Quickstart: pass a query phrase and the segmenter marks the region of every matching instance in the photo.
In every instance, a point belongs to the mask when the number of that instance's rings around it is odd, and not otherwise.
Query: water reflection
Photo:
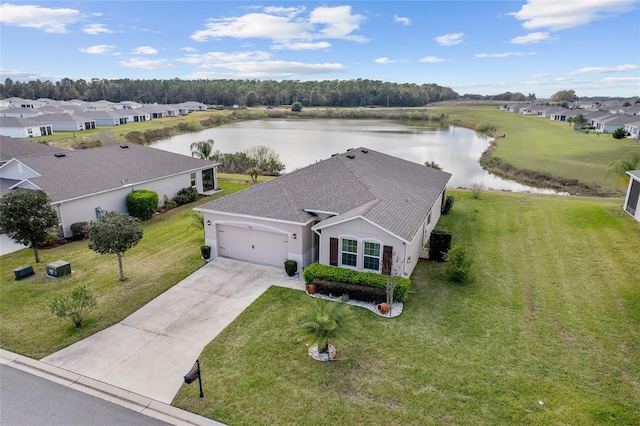
[[[286,165],[286,172],[295,170],[349,149],[361,146],[421,164],[433,160],[453,175],[449,187],[469,187],[474,184],[481,184],[490,189],[520,192],[555,193],[555,191],[531,187],[497,177],[482,169],[478,161],[482,153],[489,145],[490,139],[471,130],[457,127],[440,128],[425,126],[411,126],[392,121],[370,120],[328,120],[285,119],[281,120],[245,121],[217,127],[194,133],[177,136],[152,144],[153,147],[190,156],[190,143],[211,138],[215,141],[214,149],[224,153],[242,151],[252,146],[263,145],[270,147],[280,156],[280,160]]]

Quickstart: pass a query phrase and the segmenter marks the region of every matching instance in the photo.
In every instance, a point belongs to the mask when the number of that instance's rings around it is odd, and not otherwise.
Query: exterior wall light
[[[297,238],[297,234],[295,233],[292,235],[293,239],[296,239]]]
[[[207,220],[207,225],[210,226],[211,225],[211,221],[209,220]]]

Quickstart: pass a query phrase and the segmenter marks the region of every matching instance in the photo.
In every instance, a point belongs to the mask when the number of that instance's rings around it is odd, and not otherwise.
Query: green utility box
[[[14,269],[14,272],[15,280],[21,280],[35,274],[32,266],[30,265],[25,265],[18,268]]]
[[[70,263],[62,260],[59,260],[48,264],[46,268],[47,270],[47,275],[51,277],[58,278],[67,275],[71,274],[71,270]]]

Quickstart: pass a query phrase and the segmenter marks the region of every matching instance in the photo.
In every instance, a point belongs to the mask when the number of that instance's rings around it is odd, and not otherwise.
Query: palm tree
[[[574,129],[579,128],[580,128],[584,125],[587,124],[588,120],[586,118],[583,114],[579,114],[574,117],[573,118]]]
[[[213,152],[214,141],[213,139],[209,139],[205,141],[200,141],[191,143],[190,147],[192,156],[200,158],[204,160],[210,160],[213,158],[214,150]]]
[[[628,159],[623,159],[612,162],[609,166],[609,169],[606,174],[609,175],[615,175],[619,181],[623,183],[628,184],[630,177],[626,172],[628,171],[640,169],[640,152],[632,154]]]
[[[309,338],[309,345],[318,345],[318,353],[323,354],[328,354],[330,340],[337,340],[347,332],[347,327],[349,315],[349,304],[340,302],[331,302],[321,298],[313,298],[301,312],[300,317],[302,326]]]

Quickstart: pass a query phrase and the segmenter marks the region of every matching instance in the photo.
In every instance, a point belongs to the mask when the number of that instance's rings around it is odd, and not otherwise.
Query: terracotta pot
[[[390,305],[386,303],[381,303],[377,305],[376,308],[381,314],[385,314],[389,313],[390,309]]]
[[[314,284],[309,284],[307,287],[307,292],[310,294],[315,294],[316,292],[316,288]]]

